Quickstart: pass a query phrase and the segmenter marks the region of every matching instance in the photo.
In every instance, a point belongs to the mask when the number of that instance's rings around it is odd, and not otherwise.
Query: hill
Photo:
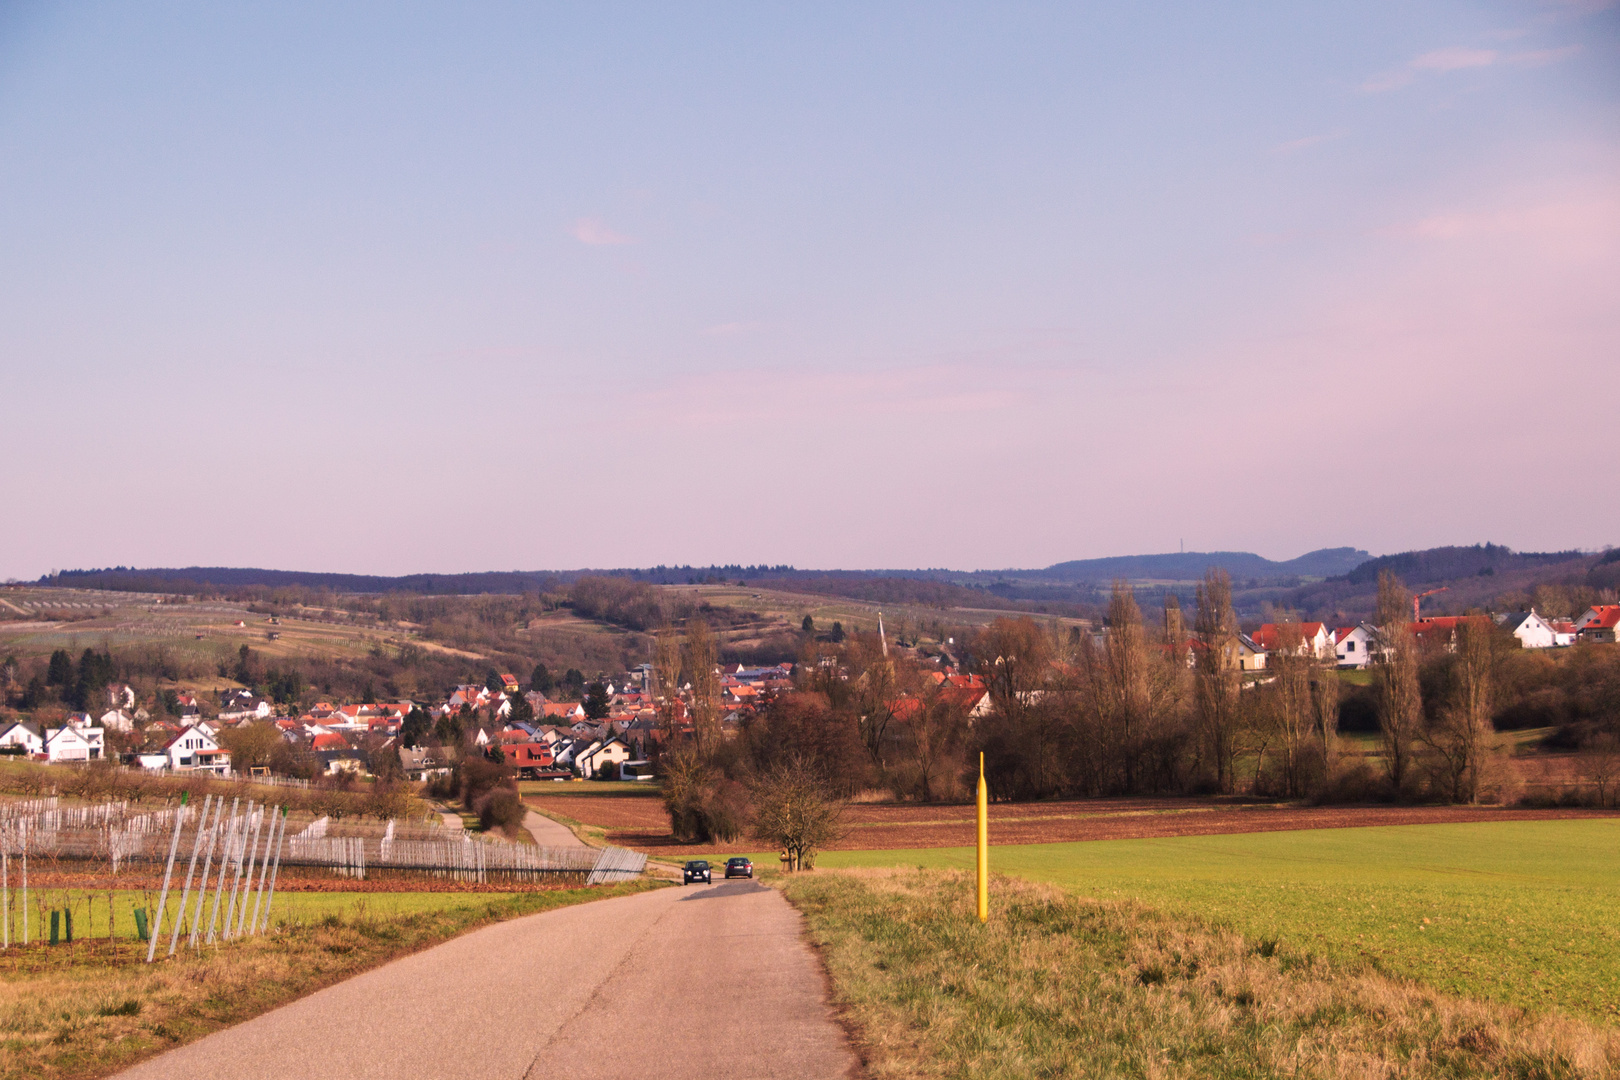
[[[1349,547],[1316,550],[1288,561],[1274,561],[1249,552],[1188,552],[1103,558],[1060,563],[1039,571],[1008,571],[1020,577],[1064,581],[1110,582],[1115,579],[1138,580],[1193,581],[1201,577],[1210,566],[1224,569],[1235,578],[1329,577],[1348,573],[1372,558],[1367,551]]]

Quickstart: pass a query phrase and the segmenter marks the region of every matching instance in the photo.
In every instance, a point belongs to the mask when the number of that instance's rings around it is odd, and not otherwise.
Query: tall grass
[[[971,914],[971,875],[953,870],[871,869],[818,872],[786,880],[786,894],[805,914],[873,1078],[1175,1077],[1610,1077],[1620,1063],[1620,1035],[1579,1021],[1452,997],[1366,971],[1344,971],[1281,944],[1185,924],[1134,903],[1082,899],[1049,885],[997,878],[995,916],[982,927]]]

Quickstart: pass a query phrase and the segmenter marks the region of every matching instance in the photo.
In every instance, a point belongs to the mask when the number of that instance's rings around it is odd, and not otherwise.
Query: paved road
[[[692,1080],[715,1078],[830,1080],[853,1075],[857,1063],[825,1002],[823,975],[801,935],[799,915],[773,890],[741,881],[705,887],[678,887],[570,907],[491,926],[374,970],[118,1074],[128,1080],[323,1080],[567,1078],[571,1080]]]

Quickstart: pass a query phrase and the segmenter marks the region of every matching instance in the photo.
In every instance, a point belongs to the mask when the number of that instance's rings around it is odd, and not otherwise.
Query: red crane
[[[1419,609],[1421,599],[1442,592],[1449,591],[1449,587],[1442,587],[1413,595],[1413,622],[1419,621]]]

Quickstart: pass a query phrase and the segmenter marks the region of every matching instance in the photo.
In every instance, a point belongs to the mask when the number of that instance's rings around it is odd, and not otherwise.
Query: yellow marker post
[[[988,792],[984,774],[983,752],[980,756],[980,771],[977,792],[977,914],[981,923],[987,922],[989,913],[988,880],[989,875],[987,813]]]

